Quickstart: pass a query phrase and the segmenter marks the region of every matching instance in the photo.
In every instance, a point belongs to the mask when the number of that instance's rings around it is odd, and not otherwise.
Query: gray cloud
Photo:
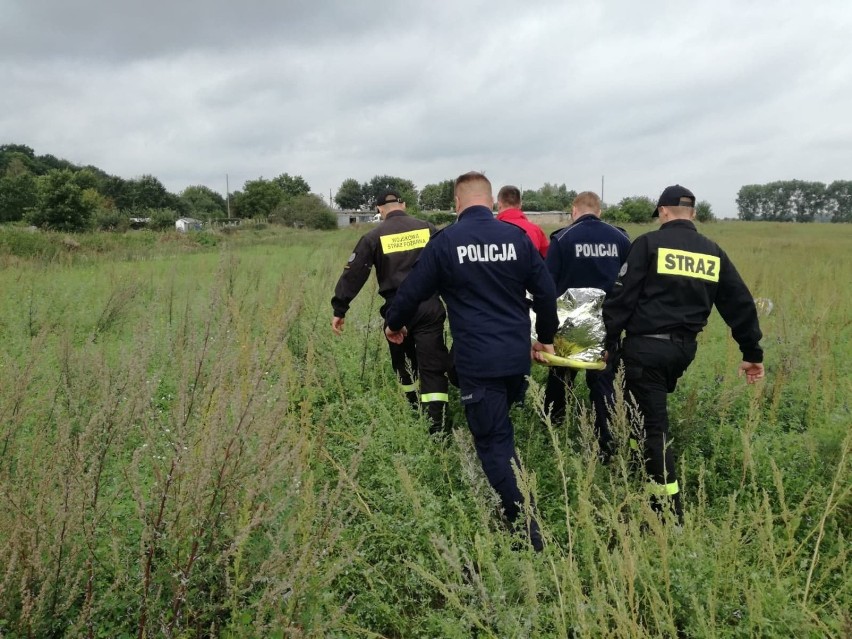
[[[153,173],[175,192],[198,182],[223,191],[226,172],[234,189],[249,179],[288,172],[302,174],[317,192],[326,194],[350,176],[363,181],[383,172],[408,177],[421,187],[471,169],[484,169],[498,183],[511,182],[534,188],[549,180],[579,189],[596,188],[606,174],[606,200],[637,194],[656,195],[667,183],[685,182],[722,214],[733,214],[735,193],[742,184],[794,177],[826,181],[843,178],[851,134],[846,113],[852,112],[852,91],[846,78],[852,57],[847,35],[852,29],[852,8],[840,0],[810,6],[766,0],[680,3],[669,0],[652,5],[627,1],[563,3],[479,2],[438,3],[346,2],[137,2],[127,3],[0,0],[5,19],[0,25],[0,143],[14,142],[127,177]]]

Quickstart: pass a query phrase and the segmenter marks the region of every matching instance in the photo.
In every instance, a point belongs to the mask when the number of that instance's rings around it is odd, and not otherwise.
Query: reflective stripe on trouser
[[[649,482],[646,487],[646,491],[649,495],[658,496],[671,496],[679,493],[679,485],[677,481],[666,484],[660,484],[653,482]]]
[[[437,392],[433,393],[423,393],[420,398],[422,403],[435,402],[448,402],[448,393],[442,393]]]
[[[446,396],[448,389],[447,371],[449,364],[449,356],[444,340],[444,323],[446,315],[438,298],[431,298],[419,306],[415,315],[408,324],[408,332],[402,344],[398,345],[388,342],[392,365],[397,377],[404,386],[414,385],[418,378],[420,383],[421,401],[431,401],[423,398],[436,392]]]
[[[629,336],[624,340],[623,355],[626,389],[636,401],[641,415],[641,429],[636,433],[637,439],[643,441],[645,465],[650,480],[663,491],[654,496],[671,495],[677,517],[682,517],[681,503],[676,474],[676,460],[669,436],[669,423],[667,409],[667,394],[674,391],[678,380],[694,358],[696,350],[696,342],[676,342],[645,337]],[[653,497],[652,505],[659,506],[659,501]]]

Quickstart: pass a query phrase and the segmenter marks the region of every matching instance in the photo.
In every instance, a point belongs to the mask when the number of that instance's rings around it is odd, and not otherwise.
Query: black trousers
[[[615,375],[613,366],[610,362],[605,369],[600,371],[586,370],[586,380],[595,415],[594,427],[601,451],[608,451],[612,442],[612,438],[608,425],[610,411],[615,401],[614,380]],[[549,369],[544,399],[546,408],[550,409],[551,419],[554,424],[559,423],[565,418],[567,403],[567,395],[572,389],[574,380],[579,371],[571,368],[554,366]]]
[[[432,431],[444,429],[448,397],[448,384],[447,373],[450,363],[449,355],[444,339],[444,326],[446,315],[443,305],[436,296],[420,304],[413,318],[407,326],[408,333],[402,343],[398,345],[388,341],[392,366],[411,405],[417,409],[422,402],[432,423]],[[419,397],[417,386],[419,379]]]
[[[644,441],[644,451],[645,466],[652,483],[649,489],[652,495],[652,505],[659,509],[665,495],[671,496],[676,515],[683,516],[676,473],[676,456],[670,445],[667,395],[675,390],[677,382],[695,357],[697,346],[694,337],[663,339],[645,336],[629,336],[623,341],[622,358],[624,363],[626,391],[636,400],[642,421],[635,425],[637,439]]]

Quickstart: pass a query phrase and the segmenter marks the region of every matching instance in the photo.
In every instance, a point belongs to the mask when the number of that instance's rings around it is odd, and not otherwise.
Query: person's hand
[[[398,345],[403,342],[407,334],[407,328],[403,326],[399,331],[392,331],[389,327],[385,327],[385,334],[387,339],[391,342]]]
[[[543,344],[537,341],[535,341],[532,346],[531,357],[536,361],[543,363],[547,363],[547,360],[542,353],[556,354],[553,344]]]
[[[344,327],[345,319],[341,317],[334,316],[332,320],[331,325],[333,332],[337,335],[341,335]]]
[[[738,375],[741,376],[745,374],[747,383],[752,384],[764,377],[764,367],[762,363],[755,363],[744,361],[739,365]]]

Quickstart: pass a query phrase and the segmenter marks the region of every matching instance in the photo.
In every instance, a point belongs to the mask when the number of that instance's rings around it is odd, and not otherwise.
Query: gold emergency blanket
[[[603,368],[604,364],[602,358],[606,333],[602,315],[602,307],[605,297],[605,291],[595,288],[572,288],[557,298],[557,313],[559,325],[554,342],[556,355],[569,361],[560,364],[582,368]],[[535,315],[531,311],[533,331],[535,326]]]

